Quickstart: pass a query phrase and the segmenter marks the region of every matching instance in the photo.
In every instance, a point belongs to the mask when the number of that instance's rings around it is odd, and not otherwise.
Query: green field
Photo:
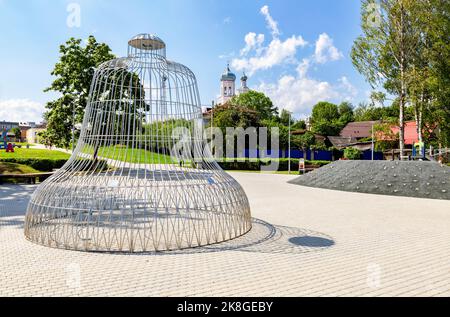
[[[149,151],[142,149],[132,149],[120,146],[111,146],[107,147],[100,147],[98,151],[98,158],[106,158],[121,161],[132,163],[151,164],[171,164],[175,163],[170,156]],[[88,154],[93,154],[95,150],[91,147],[85,147],[82,152]]]
[[[61,159],[69,159],[70,155],[64,152],[41,149],[14,148],[14,153],[6,153],[5,149],[0,150],[0,160],[6,158],[29,159],[52,159],[56,160]]]
[[[0,162],[0,174],[6,175],[13,174],[24,174],[35,173],[39,173],[40,171],[26,165],[13,163],[5,162]]]

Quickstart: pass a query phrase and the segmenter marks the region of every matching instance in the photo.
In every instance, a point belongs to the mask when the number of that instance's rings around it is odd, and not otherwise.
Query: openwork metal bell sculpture
[[[59,170],[37,188],[28,206],[25,227],[25,236],[31,241],[47,246],[75,250],[121,252],[139,252],[173,250],[213,244],[238,237],[251,230],[251,214],[246,194],[237,182],[220,168],[213,158],[203,134],[203,121],[196,79],[192,71],[184,65],[167,60],[165,54],[166,44],[155,35],[139,34],[129,41],[128,57],[111,60],[99,66],[94,75],[80,136],[76,147],[69,161]]]

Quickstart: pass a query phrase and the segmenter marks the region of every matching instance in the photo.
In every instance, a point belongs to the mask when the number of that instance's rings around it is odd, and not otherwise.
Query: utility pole
[[[288,138],[288,174],[292,173],[291,172],[291,112],[287,112],[289,113],[289,121]]]
[[[210,131],[211,135],[211,155],[213,151],[213,141],[212,143],[213,137],[213,116],[215,103],[213,99],[211,105],[212,105],[211,110],[211,133]]]
[[[374,158],[374,123],[372,123],[372,135],[371,150],[371,159],[373,162]]]
[[[72,147],[71,145],[72,149],[72,154],[74,150],[74,142],[75,126],[75,102],[73,102],[73,107],[72,111],[73,109],[72,117],[73,115],[72,122]]]

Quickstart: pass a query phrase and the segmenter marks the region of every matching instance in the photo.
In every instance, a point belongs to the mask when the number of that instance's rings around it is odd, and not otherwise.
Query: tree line
[[[393,96],[393,104],[398,112],[397,123],[399,127],[399,148],[402,156],[404,151],[404,122],[410,114],[417,123],[417,132],[421,142],[424,138],[423,131],[437,130],[436,139],[437,147],[449,146],[450,140],[450,0],[362,0],[361,13],[361,21],[362,33],[355,41],[351,53],[353,63],[356,68],[366,79],[374,89],[383,90],[388,94]],[[386,94],[378,92],[375,97],[382,101],[386,99]]]

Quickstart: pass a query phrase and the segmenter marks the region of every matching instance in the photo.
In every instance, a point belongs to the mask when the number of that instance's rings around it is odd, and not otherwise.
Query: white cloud
[[[228,60],[234,57],[235,56],[235,52],[233,52],[235,51],[219,55],[218,58],[221,59],[226,59]]]
[[[296,69],[299,76],[301,78],[305,77],[309,69],[311,63],[309,59],[308,58],[304,58],[301,63],[299,63],[298,67],[297,65],[297,69]]]
[[[350,82],[346,76],[342,76],[339,80],[340,86],[339,88],[343,88],[341,89],[346,92],[346,96],[344,98],[348,100],[350,100],[357,96],[358,92],[358,91]]]
[[[13,122],[25,121],[40,122],[43,120],[42,116],[45,110],[43,105],[37,102],[26,99],[10,99],[8,100],[0,100],[0,121],[15,121]]]
[[[284,63],[295,62],[295,57],[297,52],[297,48],[305,46],[307,43],[302,37],[294,35],[282,42],[279,38],[274,38],[267,47],[262,48],[261,54],[248,58],[233,59],[231,64],[233,68],[237,69],[238,71],[243,70],[247,71],[250,76],[259,70],[265,70],[277,65],[283,64]]]
[[[236,58],[231,61],[231,66],[239,71],[245,70],[249,75],[253,75],[257,70],[265,70],[284,63],[295,63],[297,62],[295,58],[298,48],[308,45],[301,35],[294,35],[283,41],[278,38],[279,32],[277,23],[270,15],[268,6],[263,6],[259,12],[265,16],[268,28],[272,34],[272,41],[266,46],[263,45],[265,39],[264,34],[257,34],[254,32],[247,33],[244,39],[245,43],[245,47],[240,52],[241,58]],[[247,57],[250,53],[254,53],[253,56]]]
[[[321,64],[325,63],[329,61],[335,61],[341,59],[343,55],[333,44],[333,40],[325,33],[320,34],[315,46],[315,52],[314,56],[317,63]]]
[[[253,32],[249,32],[245,37],[244,40],[246,44],[246,45],[240,52],[241,56],[245,55],[254,49],[259,50],[264,41],[265,37],[264,34],[257,34]]]
[[[338,98],[339,94],[331,84],[325,81],[320,81],[305,77],[298,77],[287,75],[282,77],[275,83],[262,83],[256,88],[265,93],[271,98],[275,105],[282,109],[286,109],[295,113],[305,116],[309,114],[313,105],[320,101],[332,100],[333,99]]]
[[[270,14],[269,9],[270,8],[266,5],[261,8],[260,13],[264,15],[268,28],[270,29],[273,37],[278,37],[280,34],[278,27],[278,23],[274,20]]]
[[[341,59],[344,55],[333,45],[333,39],[325,33],[320,34],[315,44],[314,54],[300,59],[297,56],[299,48],[305,47],[308,43],[301,35],[293,35],[284,40],[279,38],[280,33],[277,22],[270,15],[268,6],[263,6],[259,12],[265,16],[268,29],[272,32],[272,40],[264,46],[264,35],[253,32],[248,33],[244,38],[245,46],[240,52],[240,57],[232,59],[231,66],[238,71],[244,70],[251,76],[257,71],[264,71],[288,63],[293,63],[295,71],[290,74],[283,75],[275,81],[262,81],[253,89],[261,91],[270,97],[276,106],[282,109],[284,108],[302,116],[309,115],[313,106],[320,101],[340,102],[344,100],[352,100],[358,93],[356,89],[350,82],[347,77],[343,76],[332,83],[311,77],[308,73],[313,66],[319,66],[327,62]]]
[[[232,18],[228,16],[229,17],[225,17],[223,21],[224,24],[230,24],[232,22]]]
[[[282,76],[276,83],[260,83],[256,89],[263,92],[269,96],[277,107],[291,111],[304,117],[309,115],[313,105],[320,101],[334,101],[339,102],[343,100],[352,100],[358,93],[357,89],[349,82],[348,78],[344,76],[340,78],[336,84],[332,84],[326,81],[322,81],[311,78],[307,76],[307,72],[310,61],[305,59],[298,65],[296,76],[290,75]]]

